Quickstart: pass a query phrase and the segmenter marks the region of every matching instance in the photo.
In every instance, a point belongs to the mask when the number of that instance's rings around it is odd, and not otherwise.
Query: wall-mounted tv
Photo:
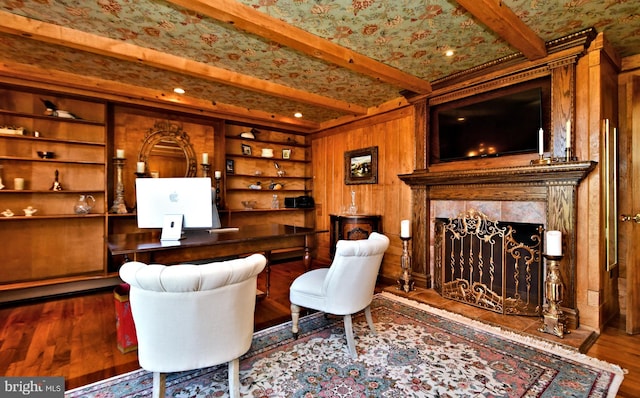
[[[442,162],[525,153],[538,153],[539,129],[544,128],[544,143],[548,142],[549,137],[550,91],[550,79],[544,78],[438,105],[430,108],[430,164]]]

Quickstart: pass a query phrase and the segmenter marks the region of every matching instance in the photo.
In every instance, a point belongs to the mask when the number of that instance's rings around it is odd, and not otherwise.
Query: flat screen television
[[[430,164],[485,157],[494,157],[512,154],[537,153],[539,149],[539,131],[541,127],[544,132],[544,142],[548,142],[549,136],[550,92],[550,81],[546,78],[529,82],[434,106],[430,110]]]
[[[207,229],[220,228],[220,219],[215,204],[215,191],[211,185],[211,178],[136,178],[137,222],[139,228],[165,228],[172,217],[166,216],[181,216],[182,222],[179,229]]]

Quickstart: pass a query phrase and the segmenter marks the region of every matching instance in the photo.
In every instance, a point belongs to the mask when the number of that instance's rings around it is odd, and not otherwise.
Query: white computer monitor
[[[220,222],[215,203],[215,192],[211,186],[211,178],[136,178],[137,220],[138,228],[163,228],[161,240],[179,240],[182,236],[182,229],[208,229],[220,227]]]

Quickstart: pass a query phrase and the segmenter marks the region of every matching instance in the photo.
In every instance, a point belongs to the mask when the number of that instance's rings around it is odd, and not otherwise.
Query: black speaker
[[[285,208],[314,208],[314,199],[310,196],[299,196],[297,197],[286,197],[284,200]]]

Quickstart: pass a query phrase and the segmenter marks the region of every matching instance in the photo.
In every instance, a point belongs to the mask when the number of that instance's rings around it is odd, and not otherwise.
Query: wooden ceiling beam
[[[167,0],[170,2],[220,21],[231,24],[237,28],[294,49],[308,55],[373,78],[382,82],[421,94],[427,94],[431,92],[431,84],[427,81],[372,59],[272,17],[234,0]]]
[[[80,31],[23,17],[18,15],[0,11],[0,32],[18,35],[44,42],[50,43],[149,66],[191,76],[197,78],[256,92],[267,95],[356,115],[367,115],[368,109],[359,105],[315,94],[263,80],[181,57]]]
[[[528,60],[534,60],[542,58],[547,55],[547,51],[544,40],[520,20],[515,13],[500,0],[455,0],[465,9],[508,43],[520,51]]]
[[[320,127],[319,123],[284,116],[276,115],[263,111],[249,109],[232,105],[217,103],[208,100],[195,98],[149,88],[134,86],[129,84],[92,77],[83,76],[67,72],[52,70],[45,70],[36,66],[23,64],[16,62],[1,62],[0,67],[0,81],[17,84],[32,82],[37,88],[47,84],[54,90],[61,90],[60,86],[67,92],[82,95],[98,95],[104,99],[130,104],[134,104],[146,106],[161,106],[165,109],[170,109],[183,112],[245,122],[252,121],[267,126],[271,125],[280,127],[285,126],[289,130],[305,133],[313,132]]]

